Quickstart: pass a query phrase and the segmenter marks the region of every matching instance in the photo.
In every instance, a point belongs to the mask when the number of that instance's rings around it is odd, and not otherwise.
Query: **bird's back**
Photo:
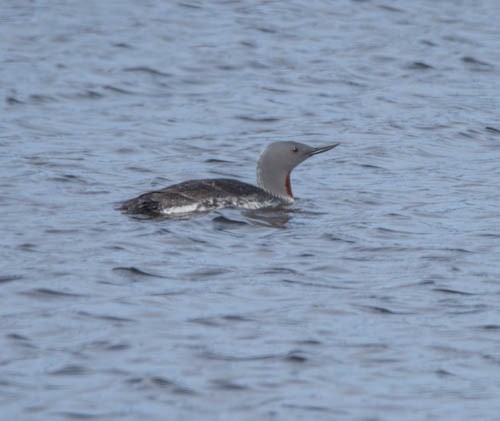
[[[198,212],[229,207],[238,207],[252,209],[279,205],[282,201],[260,188],[237,180],[227,179],[203,179],[187,181],[158,190],[146,193],[125,202],[121,205],[121,210],[134,214],[155,215],[171,215]]]

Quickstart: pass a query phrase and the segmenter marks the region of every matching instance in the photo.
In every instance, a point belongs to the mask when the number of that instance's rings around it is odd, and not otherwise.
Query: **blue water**
[[[372,0],[253,2],[10,1],[0,5],[0,230],[0,414],[2,419],[211,419],[496,420],[500,411],[500,31],[498,0],[391,2]],[[342,141],[338,148],[308,160],[294,171],[292,180],[296,203],[291,209],[259,213],[231,209],[168,221],[135,220],[115,210],[118,203],[146,191],[192,178],[224,176],[255,183],[255,164],[261,149],[277,140],[294,140],[316,146]]]

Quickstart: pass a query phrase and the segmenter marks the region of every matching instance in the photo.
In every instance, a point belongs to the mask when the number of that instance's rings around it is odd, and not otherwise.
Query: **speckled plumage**
[[[146,193],[123,203],[121,209],[131,214],[165,215],[178,214],[211,210],[229,207],[238,207],[252,209],[264,207],[277,206],[284,203],[284,201],[260,188],[237,180],[227,179],[203,179],[199,180],[190,180],[158,190]]]

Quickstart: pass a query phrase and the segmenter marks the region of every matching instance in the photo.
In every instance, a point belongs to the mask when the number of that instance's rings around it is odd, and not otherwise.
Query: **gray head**
[[[270,193],[288,202],[293,202],[293,196],[291,188],[290,173],[296,166],[311,156],[327,151],[339,145],[339,143],[334,144],[323,147],[314,148],[307,145],[291,141],[274,142],[268,146],[260,156],[257,166],[257,181],[259,186]]]

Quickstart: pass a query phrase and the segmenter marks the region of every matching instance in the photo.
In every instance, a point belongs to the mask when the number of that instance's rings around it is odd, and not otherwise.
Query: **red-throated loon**
[[[299,164],[311,156],[325,152],[339,145],[339,143],[317,148],[291,141],[283,141],[270,144],[260,156],[257,166],[257,182],[259,187],[236,180],[223,178],[190,180],[158,190],[146,193],[123,203],[120,209],[128,213],[155,216],[164,216],[206,211],[230,207],[253,209],[276,206],[293,203],[293,197],[290,178],[291,171]]]

